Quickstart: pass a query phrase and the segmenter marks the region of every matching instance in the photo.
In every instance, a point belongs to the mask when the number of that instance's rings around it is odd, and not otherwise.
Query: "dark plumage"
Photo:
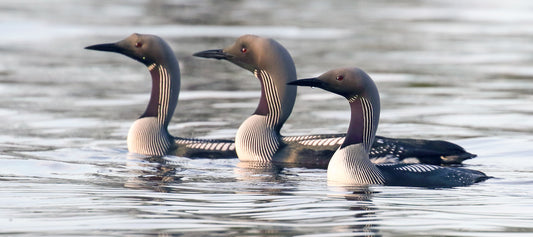
[[[207,50],[193,54],[199,57],[227,60],[253,73],[258,78],[261,85],[261,96],[256,110],[252,116],[243,122],[236,136],[236,147],[240,160],[248,161],[276,162],[311,167],[326,167],[332,155],[344,140],[346,134],[335,134],[300,136],[282,136],[279,131],[292,111],[296,96],[296,87],[286,87],[286,83],[296,80],[296,70],[292,59],[288,51],[280,44],[274,40],[252,35],[245,35],[240,37],[231,45],[223,49]],[[372,146],[371,158],[391,157],[396,158],[400,161],[408,158],[412,161],[431,164],[459,164],[464,160],[477,156],[467,152],[459,146],[446,141],[405,139],[378,137]],[[262,138],[256,134],[252,138],[252,131],[261,132]]]
[[[169,154],[190,157],[221,158],[232,158],[236,157],[233,141],[223,140],[211,140],[180,138],[171,136],[168,131],[168,125],[174,113],[178,100],[180,88],[180,71],[178,62],[170,46],[158,36],[142,34],[133,34],[125,39],[115,43],[101,44],[86,47],[86,49],[119,53],[138,61],[147,66],[151,76],[152,82],[151,96],[145,111],[134,123],[131,127],[128,134],[128,151],[135,153],[152,156],[161,156]]]
[[[363,71],[357,68],[342,68],[329,71],[318,77],[289,82],[288,85],[308,86],[317,87],[345,97],[349,102],[351,113],[350,123],[345,140],[333,155],[328,166],[328,182],[333,185],[364,185],[375,184],[443,188],[470,185],[490,178],[482,172],[468,169],[445,167],[426,164],[374,164],[369,160],[370,147],[373,142],[379,121],[380,107],[379,93],[372,79]],[[423,142],[424,145],[433,145],[432,142]]]

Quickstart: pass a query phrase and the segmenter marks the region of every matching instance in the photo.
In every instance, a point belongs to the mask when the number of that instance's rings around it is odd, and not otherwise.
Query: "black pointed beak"
[[[222,49],[215,49],[211,50],[207,50],[198,52],[193,54],[193,56],[206,58],[223,59],[229,59],[230,57],[228,54],[224,53]]]
[[[93,45],[85,47],[85,49],[92,50],[100,51],[115,52],[120,53],[122,52],[122,48],[120,47],[115,43],[109,43],[107,44],[101,44]]]
[[[303,86],[313,87],[324,88],[325,84],[323,81],[317,78],[309,78],[305,79],[301,79],[294,81],[289,82],[286,84],[290,85]]]

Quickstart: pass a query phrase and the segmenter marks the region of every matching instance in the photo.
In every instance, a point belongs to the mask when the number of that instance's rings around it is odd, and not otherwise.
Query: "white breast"
[[[167,130],[163,128],[159,121],[154,117],[147,117],[136,120],[130,128],[127,139],[128,148],[129,152],[146,155],[157,156],[161,156],[166,155],[172,145],[170,137]]]
[[[358,144],[354,144],[343,148],[339,148],[334,154],[328,166],[327,176],[328,180],[328,184],[337,185],[383,184],[385,180],[378,168],[369,160],[368,155],[362,143]]]
[[[267,124],[267,117],[259,115],[253,115],[242,123],[237,132],[235,143],[236,151],[240,161],[258,161],[267,162],[271,161],[280,144],[279,139],[279,135],[271,128]]]

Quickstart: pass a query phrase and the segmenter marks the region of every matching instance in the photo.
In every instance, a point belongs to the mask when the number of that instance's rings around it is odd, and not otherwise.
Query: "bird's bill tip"
[[[100,51],[117,52],[119,51],[119,47],[116,44],[112,43],[108,43],[106,44],[98,44],[85,47],[85,49],[92,50]]]
[[[304,79],[301,79],[293,81],[287,83],[287,85],[304,86],[313,87],[317,87],[321,88],[323,85],[323,81],[317,78],[308,78]]]
[[[224,59],[228,59],[228,55],[225,53],[224,53],[222,49],[213,49],[211,50],[207,50],[194,53],[193,56],[205,58]]]

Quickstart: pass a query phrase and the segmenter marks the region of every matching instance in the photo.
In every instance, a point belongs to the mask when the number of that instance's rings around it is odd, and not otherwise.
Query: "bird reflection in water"
[[[372,190],[368,185],[358,185],[354,186],[328,186],[328,189],[334,193],[327,196],[344,198],[345,200],[353,202],[353,204],[347,206],[347,209],[354,212],[353,216],[355,216],[354,223],[346,226],[337,226],[340,228],[345,229],[358,236],[382,236],[379,232],[378,224],[380,220],[378,217],[378,210],[372,201],[372,196],[380,192]]]
[[[128,171],[133,174],[126,182],[124,186],[128,188],[139,189],[150,189],[158,192],[162,192],[166,193],[171,191],[170,185],[172,184],[181,183],[182,176],[178,176],[177,173],[182,170],[181,166],[175,162],[170,161],[162,157],[156,157],[145,156],[129,153],[127,159],[127,163]]]
[[[242,182],[244,186],[250,186],[246,189],[248,194],[249,193],[271,195],[286,195],[292,191],[294,191],[296,186],[296,181],[292,180],[290,176],[296,176],[296,174],[293,175],[283,166],[269,162],[239,162],[233,170],[237,180]]]

